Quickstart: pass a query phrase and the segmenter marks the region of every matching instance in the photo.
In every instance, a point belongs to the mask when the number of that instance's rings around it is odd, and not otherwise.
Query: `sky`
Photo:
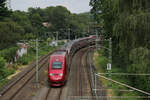
[[[80,13],[90,11],[91,6],[90,8],[89,4],[90,0],[11,0],[11,7],[13,10],[17,10],[28,11],[26,10],[30,7],[36,8],[35,7],[45,8],[49,6],[55,6],[60,5],[64,6],[73,13]]]

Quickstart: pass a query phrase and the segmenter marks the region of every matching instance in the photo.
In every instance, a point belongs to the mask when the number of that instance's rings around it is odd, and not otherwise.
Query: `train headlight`
[[[54,76],[54,74],[52,73],[48,74],[51,76]]]
[[[57,75],[62,76],[64,75],[61,73]]]

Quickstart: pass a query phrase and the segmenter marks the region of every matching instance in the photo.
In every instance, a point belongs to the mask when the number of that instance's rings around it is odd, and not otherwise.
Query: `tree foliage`
[[[5,66],[6,60],[5,62],[4,58],[0,57],[0,79],[2,79],[4,74]]]
[[[5,2],[5,0],[0,0],[4,2],[1,2],[0,4],[4,6],[0,7],[4,9],[5,8],[6,8],[4,14],[0,16],[4,18],[3,21],[0,21],[0,49],[3,49],[11,46],[17,44],[15,43],[22,39],[28,39],[26,40],[38,38],[46,40],[48,38],[52,38],[57,36],[56,31],[59,33],[59,39],[67,39],[68,37],[69,32],[70,34],[71,39],[73,39],[77,36],[78,37],[82,37],[84,33],[84,31],[88,29],[88,22],[90,21],[89,14],[89,13],[76,14],[72,14],[68,9],[62,6],[51,7],[43,8],[44,9],[38,8],[29,8],[27,12],[16,10],[18,11],[13,11],[10,16],[6,18],[5,13],[7,16],[9,10],[7,8]],[[47,23],[48,25],[49,26],[44,26],[43,23]],[[1,12],[2,9],[0,11]]]
[[[24,33],[24,29],[16,23],[12,21],[8,21],[6,22],[0,22],[0,49],[7,48],[5,47],[10,47],[14,45],[15,45],[15,43],[21,39],[21,35]]]
[[[15,58],[18,47],[12,47],[10,48],[4,49],[0,51],[0,57],[3,57],[6,61],[7,62],[13,62],[14,60],[14,56]]]
[[[91,0],[90,5],[92,6],[92,10],[91,11],[94,15],[95,20],[103,27],[104,31],[103,30],[103,35],[107,38],[112,37],[113,41],[113,64],[119,68],[126,69],[122,71],[125,72],[145,73],[149,73],[146,71],[150,70],[149,65],[150,58],[147,56],[150,56],[149,54],[150,50],[150,13],[150,1],[148,0]],[[149,83],[149,79],[145,77],[141,76],[142,77],[134,77],[135,79],[131,78],[131,80],[138,88],[149,91],[150,87],[148,87]]]
[[[10,12],[6,6],[6,0],[0,0],[0,20],[2,20],[6,17],[10,16],[11,10]]]
[[[78,37],[82,36],[82,32],[86,30],[87,30],[88,26],[88,24],[86,24],[90,21],[89,14],[90,13],[77,14],[73,14],[66,8],[62,6],[58,6],[54,7],[48,7],[43,9],[39,8],[30,8],[28,9],[28,13],[30,20],[31,23],[34,28],[34,32],[40,36],[42,35],[47,36],[52,36],[56,37],[56,31],[60,32],[59,33],[59,39],[67,39],[68,37],[68,35],[69,31],[71,35],[71,39],[75,38],[75,35],[79,36]],[[49,24],[49,27],[46,28],[41,24],[45,22]],[[70,28],[70,32],[69,30]],[[49,34],[46,34],[47,33]]]

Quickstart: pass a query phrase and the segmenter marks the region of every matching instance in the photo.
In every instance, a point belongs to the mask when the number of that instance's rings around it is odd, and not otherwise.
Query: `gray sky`
[[[44,8],[50,6],[55,6],[60,5],[64,6],[69,10],[74,13],[78,13],[85,12],[90,10],[90,8],[89,4],[90,0],[11,0],[11,8],[14,10],[21,10],[28,11],[26,10],[30,7],[39,7]]]

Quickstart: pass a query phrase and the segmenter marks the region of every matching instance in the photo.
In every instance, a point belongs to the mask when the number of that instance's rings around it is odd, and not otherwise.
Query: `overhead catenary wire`
[[[95,91],[103,91],[110,90],[123,92],[133,92],[134,90],[129,89],[131,90],[123,89],[111,89],[107,88],[109,89],[92,89]]]
[[[116,75],[129,76],[150,76],[150,74],[142,73],[111,73],[111,75]],[[99,75],[108,75],[110,73],[96,73]]]
[[[113,82],[126,87],[134,90],[142,93],[150,96],[150,93],[136,88],[123,83],[116,81],[106,77],[99,74],[95,74],[98,76],[105,79]]]
[[[92,99],[96,98],[101,99],[106,98],[110,98],[123,99],[131,98],[132,100],[132,98],[137,99],[143,99],[141,98],[145,99],[150,98],[150,96],[96,96],[98,97],[94,96],[69,96],[70,99],[74,98],[75,99]]]

